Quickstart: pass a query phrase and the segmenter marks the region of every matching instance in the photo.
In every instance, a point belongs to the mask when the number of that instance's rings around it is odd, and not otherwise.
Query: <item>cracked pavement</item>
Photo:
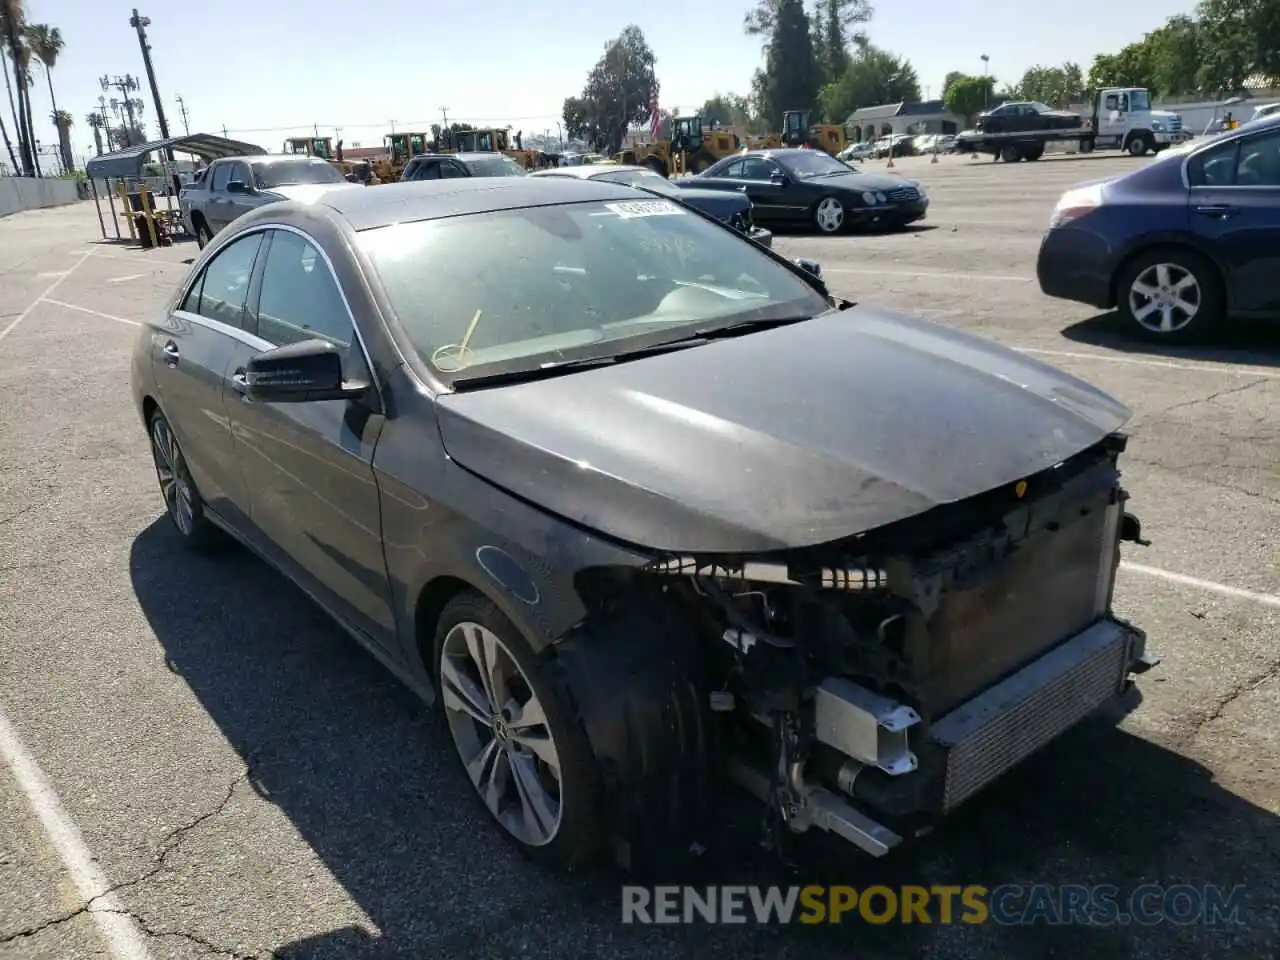
[[[449,740],[435,718],[281,578],[241,551],[206,559],[185,555],[163,519],[144,434],[128,399],[128,357],[135,328],[118,322],[157,308],[184,273],[191,246],[147,252],[100,244],[92,204],[0,219],[0,330],[89,249],[94,253],[59,285],[52,298],[108,317],[42,302],[0,344],[0,657],[0,710],[26,742],[106,876],[109,891],[85,903],[14,780],[0,763],[0,960],[110,957],[94,914],[127,915],[155,958],[599,957],[836,957],[1034,960],[1057,954],[1133,960],[1277,955],[1280,787],[1280,610],[1122,569],[1116,609],[1145,628],[1162,664],[1139,682],[1146,701],[1129,717],[1092,720],[1045,750],[938,831],[884,863],[806,852],[795,876],[755,850],[753,804],[726,797],[722,827],[686,882],[1113,883],[1125,891],[1147,882],[1249,886],[1244,928],[848,927],[836,930],[622,926],[616,875],[553,876],[521,860],[486,822],[448,755]],[[1280,465],[1276,410],[1280,408],[1280,340],[1275,330],[1229,329],[1212,347],[1157,349],[1117,337],[1089,308],[1043,299],[1032,278],[1037,243],[1053,202],[1064,187],[1142,162],[1102,155],[1008,166],[952,158],[896,164],[932,190],[931,229],[883,237],[779,236],[779,251],[819,259],[835,292],[924,315],[1028,351],[1116,394],[1135,410],[1125,476],[1151,548],[1125,548],[1129,561],[1261,593],[1280,594]]]

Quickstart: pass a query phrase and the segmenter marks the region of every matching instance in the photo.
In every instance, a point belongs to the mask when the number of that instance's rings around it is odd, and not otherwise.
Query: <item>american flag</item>
[[[659,106],[658,94],[655,89],[651,97],[650,136],[652,140],[657,140],[661,131],[661,117]]]

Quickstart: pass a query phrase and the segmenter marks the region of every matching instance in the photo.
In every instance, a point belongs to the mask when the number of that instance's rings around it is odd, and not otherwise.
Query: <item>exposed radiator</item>
[[[953,809],[1123,690],[1130,663],[1143,652],[1144,635],[1125,624],[1105,618],[943,717],[932,726],[929,736],[946,751],[943,810]]]

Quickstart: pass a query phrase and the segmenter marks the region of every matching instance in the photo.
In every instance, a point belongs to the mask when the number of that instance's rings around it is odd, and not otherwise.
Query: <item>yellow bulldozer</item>
[[[521,132],[515,135],[516,147],[511,146],[512,137],[507,129],[485,128],[460,131],[451,131],[448,137],[449,143],[440,144],[442,153],[462,152],[499,152],[518,162],[527,170],[533,170],[537,165],[537,151],[523,148]]]
[[[345,178],[360,174],[359,164],[344,161],[341,140],[335,148],[331,137],[299,137],[286,139],[283,146],[283,153],[290,155],[308,156],[325,160],[334,165]]]
[[[413,157],[430,152],[432,148],[432,137],[431,133],[415,132],[388,133],[383,139],[387,154],[373,161],[373,168],[376,177],[383,183],[398,182],[405,167]]]
[[[701,116],[675,118],[672,122],[672,137],[668,140],[660,140],[627,148],[614,155],[612,159],[617,163],[646,166],[665,177],[687,173],[700,173],[722,158],[736,152],[742,143],[735,133],[712,128],[704,130]]]
[[[826,152],[834,156],[839,153],[848,146],[848,140],[843,126],[839,124],[810,124],[810,111],[806,110],[784,111],[782,132],[780,138],[782,146],[795,147],[806,146]]]

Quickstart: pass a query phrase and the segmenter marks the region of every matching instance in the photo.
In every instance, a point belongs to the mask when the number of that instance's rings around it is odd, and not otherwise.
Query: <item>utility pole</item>
[[[224,123],[221,128],[222,130],[222,134],[224,139],[228,139],[228,131]]]
[[[440,107],[442,118],[443,124],[443,128],[448,129],[449,125],[447,114],[448,107],[444,106]]]
[[[179,94],[175,99],[178,104],[184,127],[184,134],[190,136],[189,123],[189,115],[183,99]]]
[[[396,131],[395,129],[396,122],[394,119],[389,121],[391,134],[394,135]]]
[[[140,15],[137,9],[133,8],[129,23],[136,31],[157,117],[161,138],[168,141],[170,136],[151,58],[151,47],[148,42],[145,28],[151,24],[150,19]],[[176,168],[174,153],[171,146],[166,146],[164,152],[170,171],[172,181],[173,197],[177,196],[181,189],[182,184]]]

